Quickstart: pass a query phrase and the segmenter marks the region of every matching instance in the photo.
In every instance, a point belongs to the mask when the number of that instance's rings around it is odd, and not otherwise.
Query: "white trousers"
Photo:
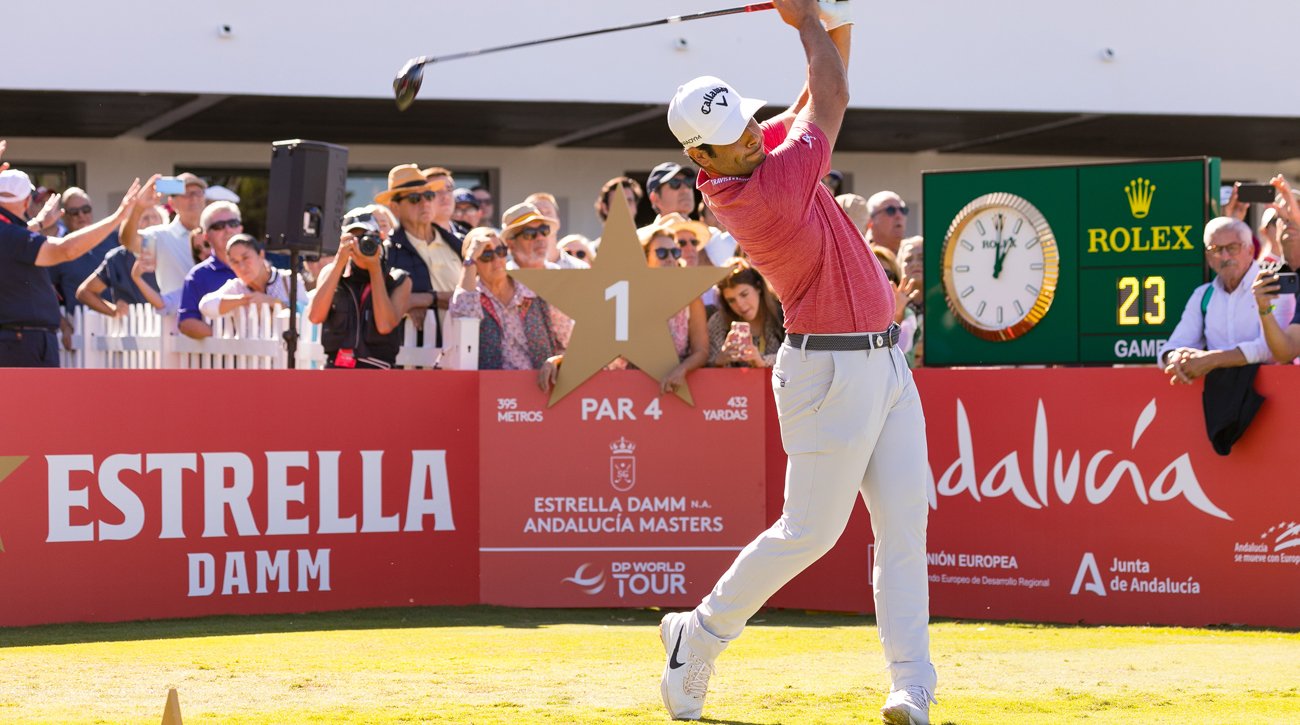
[[[875,542],[873,589],[879,633],[895,690],[919,684],[934,692],[937,677],[929,658],[926,541],[928,506],[925,490],[927,455],[924,415],[912,375],[897,347],[871,351],[805,351],[785,345],[779,351],[772,378],[784,447],[789,454],[782,517],[747,546],[695,611],[705,631],[725,642],[739,636],[749,618],[780,588],[833,547],[845,528],[859,491],[868,509]]]

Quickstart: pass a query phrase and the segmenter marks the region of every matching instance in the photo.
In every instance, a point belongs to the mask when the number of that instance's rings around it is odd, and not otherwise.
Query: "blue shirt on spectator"
[[[202,319],[199,307],[199,303],[204,296],[220,288],[227,281],[236,277],[235,273],[214,254],[192,268],[185,277],[181,292],[178,320],[195,319]]]
[[[50,280],[66,313],[71,314],[74,308],[81,305],[76,298],[76,292],[81,283],[93,274],[109,252],[116,248],[120,248],[117,231],[113,231],[98,245],[82,256],[47,268]]]
[[[118,248],[109,252],[93,274],[107,287],[104,296],[109,301],[124,301],[130,304],[148,303],[139,290],[131,274],[136,258],[127,248],[119,246]],[[154,272],[149,272],[143,275],[144,281],[155,290],[159,289]]]
[[[38,232],[29,231],[24,220],[5,210],[0,208],[0,262],[0,327],[38,327],[54,330],[58,328],[61,316],[56,295],[46,270],[35,263],[41,247],[47,238]]]

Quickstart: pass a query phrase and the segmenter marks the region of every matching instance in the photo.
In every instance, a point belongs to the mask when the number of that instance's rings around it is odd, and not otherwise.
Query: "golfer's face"
[[[766,154],[763,148],[762,132],[757,121],[751,119],[745,130],[737,141],[725,146],[714,145],[715,157],[709,160],[716,174],[737,176],[748,176],[765,160]]]

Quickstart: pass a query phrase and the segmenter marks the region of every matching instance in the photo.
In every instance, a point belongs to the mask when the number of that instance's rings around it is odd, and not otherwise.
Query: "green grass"
[[[667,723],[657,689],[664,658],[656,630],[659,613],[633,610],[523,610],[471,607],[381,610],[270,617],[232,617],[110,625],[68,625],[0,630],[0,723],[159,723],[168,687],[177,687],[186,723],[450,723],[479,725],[531,723]],[[932,651],[941,677],[934,723],[1300,723],[1300,633],[1274,631],[1129,627],[1075,627],[938,621],[932,627]],[[720,659],[705,713],[714,723],[875,723],[888,683],[873,620],[864,617],[765,611]]]

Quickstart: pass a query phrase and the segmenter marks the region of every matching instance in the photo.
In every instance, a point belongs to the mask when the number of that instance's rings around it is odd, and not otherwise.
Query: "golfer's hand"
[[[819,21],[819,14],[816,0],[773,0],[773,4],[785,23],[795,28],[801,28],[808,22]]]
[[[829,31],[840,27],[852,25],[851,13],[849,0],[818,0],[817,4],[820,18],[825,28]]]

